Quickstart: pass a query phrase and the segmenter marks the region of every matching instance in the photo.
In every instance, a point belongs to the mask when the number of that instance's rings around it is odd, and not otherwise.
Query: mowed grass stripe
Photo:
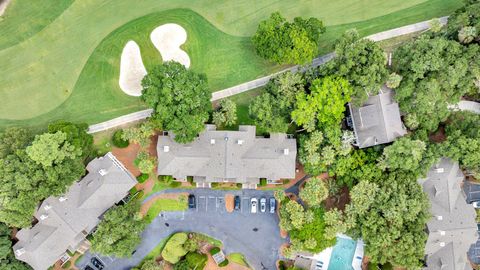
[[[0,118],[27,118],[33,115],[47,112],[42,115],[21,121],[0,120],[0,127],[11,125],[40,125],[57,117],[93,123],[103,121],[116,116],[143,108],[138,99],[123,96],[118,87],[118,68],[113,68],[112,63],[119,60],[121,54],[115,55],[119,48],[113,48],[102,55],[95,54],[100,45],[94,51],[84,69],[83,64],[79,67],[76,63],[81,62],[83,47],[89,47],[94,41],[90,33],[86,32],[80,45],[76,44],[58,51],[41,46],[37,51],[43,52],[44,61],[27,63],[34,65],[29,75],[20,70],[25,68],[23,61],[35,59],[31,54],[17,54],[15,60],[8,56],[6,61],[0,61],[0,68],[4,65],[9,72],[8,76],[0,77],[0,99],[8,102],[0,110]],[[266,64],[262,67],[260,60],[254,55],[248,38],[235,37],[216,31],[227,37],[222,40],[206,39],[204,34],[194,42],[189,38],[184,48],[190,53],[192,58],[204,59],[192,67],[196,71],[205,72],[210,79],[212,90],[218,89],[256,78],[279,68]],[[327,32],[323,38],[322,53],[331,50],[333,42],[344,30],[354,27],[358,27],[362,34],[368,34],[422,20],[447,14],[459,6],[462,2],[455,0],[430,0],[430,1],[390,14],[361,22],[328,27]],[[148,36],[149,32],[141,28],[147,24],[141,21],[149,16],[136,19],[136,31]],[[91,25],[96,25],[99,15],[104,14],[103,10],[97,11],[93,14],[83,14],[92,20]],[[212,54],[208,49],[202,56],[199,49],[210,48],[215,45],[219,51],[224,50],[224,54]],[[220,5],[214,24],[223,21],[227,23],[232,22],[221,16],[222,6]],[[89,69],[88,63],[97,62],[103,58],[110,66],[103,64]],[[125,2],[119,0],[114,3],[106,1],[105,5],[128,6]],[[56,20],[54,24],[71,13],[76,3]],[[153,61],[158,61],[159,56],[145,59],[147,66],[151,66]],[[48,66],[48,77],[43,73],[37,63],[45,68]],[[350,18],[346,9],[336,15]],[[17,46],[0,52],[0,58],[5,51],[15,52]],[[241,63],[255,63],[242,70]],[[73,80],[78,83],[75,88],[67,86]],[[183,26],[189,31],[195,32],[196,27]],[[262,10],[257,12],[266,13],[265,18],[272,10]],[[240,9],[238,17],[245,16],[245,11]],[[52,61],[62,66],[53,69]],[[211,37],[220,38],[222,35],[213,33]],[[90,1],[86,0],[81,6],[88,6]],[[61,58],[54,61],[50,58],[57,56]],[[287,13],[293,13],[286,4]],[[251,17],[256,16],[257,11],[252,11]],[[238,29],[242,28],[243,23],[238,23]],[[237,52],[229,57],[228,52]],[[79,78],[80,73],[88,78]],[[93,31],[102,26],[97,24]],[[147,54],[150,49],[145,44]],[[36,36],[27,41],[33,42]],[[18,46],[29,47],[23,43]],[[9,66],[13,61],[15,68]],[[228,44],[221,47],[217,44]],[[64,32],[65,38],[70,36]],[[240,58],[240,62],[232,61]],[[311,2],[305,2],[306,7]],[[228,57],[230,61],[224,61]]]

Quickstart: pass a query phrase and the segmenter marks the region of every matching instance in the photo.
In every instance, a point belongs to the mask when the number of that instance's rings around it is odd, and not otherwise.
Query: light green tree
[[[304,187],[299,194],[300,198],[310,207],[320,206],[323,201],[328,197],[328,191],[327,187],[325,183],[322,179],[318,178],[312,178],[307,180]]]
[[[67,141],[66,133],[59,131],[53,134],[49,133],[45,133],[40,135],[35,136],[35,138],[31,145],[26,148],[26,152],[31,159],[41,165],[45,167],[49,167],[55,164],[60,164],[66,159],[74,159],[82,155],[81,149],[78,149]]]

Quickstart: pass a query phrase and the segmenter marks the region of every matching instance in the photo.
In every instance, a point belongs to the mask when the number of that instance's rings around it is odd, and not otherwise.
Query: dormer
[[[63,202],[67,200],[67,197],[62,196],[58,198],[59,202]]]
[[[47,214],[43,214],[40,216],[40,220],[45,220],[49,217],[48,216]]]
[[[17,257],[22,255],[27,251],[23,248],[20,248],[15,250],[15,254]]]
[[[108,174],[108,171],[105,169],[101,169],[100,168],[99,173],[101,176],[106,176],[104,175]]]
[[[52,206],[48,204],[45,204],[43,208],[45,208],[43,209],[47,211],[52,208]]]
[[[290,149],[286,148],[284,149],[283,150],[283,154],[285,155],[289,155],[289,150]]]
[[[237,144],[239,145],[243,145],[244,141],[244,140],[239,139],[238,141],[237,139]]]
[[[163,147],[163,152],[166,152],[164,153],[169,152],[169,147],[170,146],[166,145],[164,146]]]

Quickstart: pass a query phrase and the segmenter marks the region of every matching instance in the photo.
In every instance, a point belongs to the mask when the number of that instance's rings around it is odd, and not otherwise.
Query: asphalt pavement
[[[165,238],[176,232],[196,232],[208,235],[223,242],[223,250],[225,254],[234,253],[243,253],[252,269],[259,270],[276,269],[275,263],[280,258],[279,247],[288,240],[280,237],[278,214],[272,214],[268,212],[252,214],[250,210],[250,200],[253,196],[258,199],[263,197],[268,198],[273,197],[273,191],[250,190],[226,191],[207,189],[196,189],[188,191],[196,196],[197,207],[183,212],[162,212],[146,229],[142,235],[142,241],[131,258],[120,258],[97,256],[105,265],[104,270],[126,270],[138,265],[147,254]],[[226,210],[224,198],[227,193],[241,196],[241,209],[229,214]],[[87,252],[77,264],[80,270],[85,268],[94,254]]]

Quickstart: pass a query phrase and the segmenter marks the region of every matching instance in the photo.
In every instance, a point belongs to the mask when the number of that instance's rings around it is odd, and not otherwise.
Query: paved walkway
[[[296,72],[304,70],[308,67],[316,67],[322,65],[331,60],[335,57],[334,53],[330,53],[314,59],[311,64],[307,65],[307,67],[294,66],[273,74],[266,76],[238,85],[222,90],[213,93],[212,96],[211,101],[215,101],[221,99],[244,92],[258,88],[267,84],[271,78],[281,73],[289,71]],[[366,37],[367,38],[375,41],[379,41],[417,32],[426,30],[430,28],[430,20],[421,22],[393,29],[374,34]],[[89,128],[89,133],[94,133],[98,132],[122,125],[127,123],[144,119],[150,116],[153,110],[145,110],[142,111],[122,116],[102,123],[91,125]],[[443,17],[439,19],[442,24],[446,24],[448,17]]]
[[[480,104],[479,102],[469,101],[460,101],[455,107],[456,110],[467,111],[474,112],[472,113],[480,114]]]

